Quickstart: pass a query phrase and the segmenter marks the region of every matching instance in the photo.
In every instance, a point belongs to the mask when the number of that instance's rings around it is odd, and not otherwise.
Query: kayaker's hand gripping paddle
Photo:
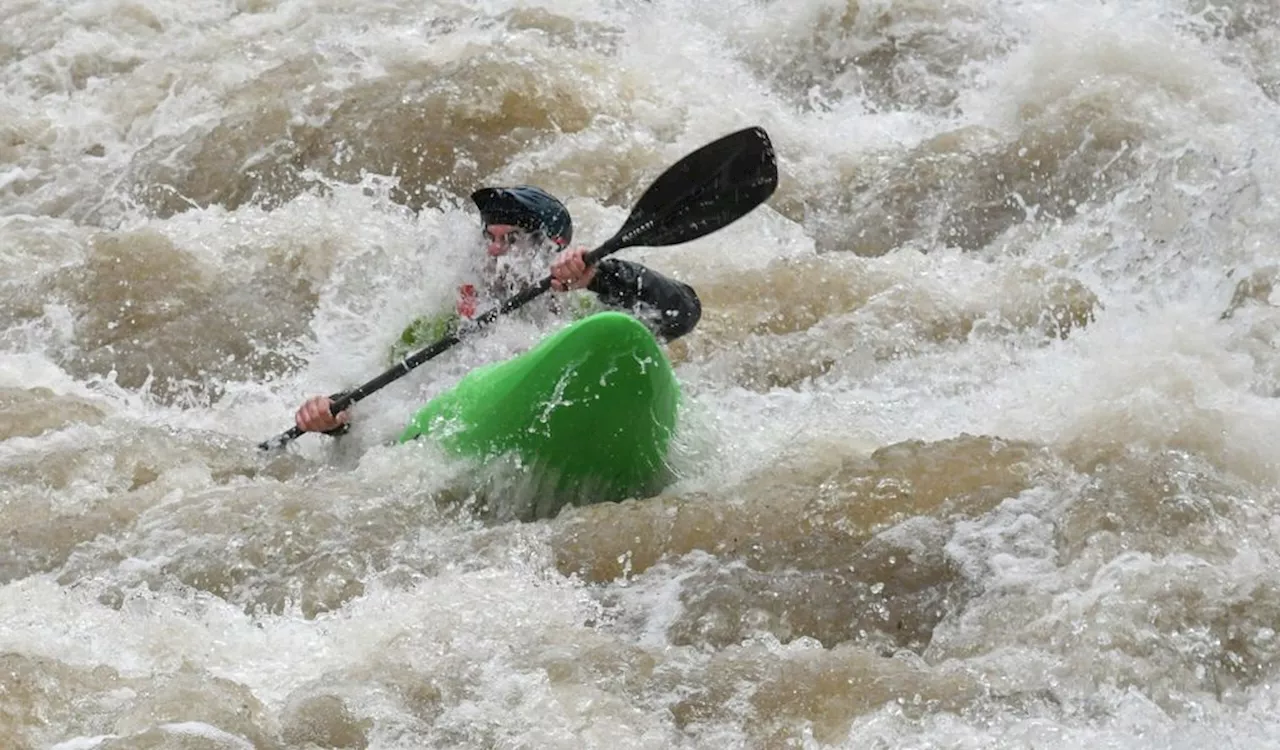
[[[660,175],[644,193],[620,230],[603,244],[583,257],[588,266],[622,249],[634,246],[656,247],[682,244],[716,231],[741,218],[769,198],[776,189],[778,176],[774,151],[767,133],[758,126],[731,133],[694,151]],[[377,377],[356,388],[332,396],[331,413],[335,415],[460,342],[461,337],[488,324],[501,315],[517,309],[549,290],[553,278],[549,275],[536,285],[527,288],[473,320],[466,330],[449,335],[407,357]],[[305,433],[296,426],[258,446],[264,450],[280,447]]]

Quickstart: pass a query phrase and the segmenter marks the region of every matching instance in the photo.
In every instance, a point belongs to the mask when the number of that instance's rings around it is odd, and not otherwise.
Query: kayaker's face
[[[546,260],[544,249],[545,240],[540,235],[519,227],[508,225],[492,224],[485,227],[483,233],[486,245],[486,262],[484,266],[490,292],[500,295],[509,294],[516,289],[529,283],[545,272]]]
[[[487,254],[491,257],[499,257],[514,251],[518,253],[530,252],[536,250],[538,245],[537,236],[525,229],[510,225],[495,224],[484,227],[484,237],[487,244]]]

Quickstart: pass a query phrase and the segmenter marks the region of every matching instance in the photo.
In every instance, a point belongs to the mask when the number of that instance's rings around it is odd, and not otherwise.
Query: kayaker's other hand
[[[551,266],[552,288],[556,291],[561,292],[584,288],[590,283],[595,274],[595,268],[586,264],[584,257],[587,252],[585,248],[578,248],[563,251],[556,257]]]
[[[298,428],[306,432],[326,432],[336,429],[349,421],[349,412],[345,410],[335,417],[329,412],[333,401],[327,396],[315,396],[304,403],[295,414],[295,422]]]

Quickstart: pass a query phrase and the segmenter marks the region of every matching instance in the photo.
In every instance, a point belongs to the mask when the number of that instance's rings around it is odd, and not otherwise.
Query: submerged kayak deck
[[[501,456],[516,457],[525,471],[537,472],[546,488],[575,503],[620,500],[653,492],[666,476],[667,452],[676,424],[681,392],[671,366],[651,332],[635,318],[620,312],[606,311],[589,316],[547,336],[532,349],[514,358],[474,369],[455,386],[432,400],[414,415],[398,439],[403,442],[429,435],[452,453],[483,461]],[[559,510],[540,501],[541,516]]]

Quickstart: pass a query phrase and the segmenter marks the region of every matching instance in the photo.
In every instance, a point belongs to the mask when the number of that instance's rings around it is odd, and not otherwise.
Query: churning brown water
[[[492,0],[3,0],[0,13],[0,747],[71,750],[287,748],[1280,748],[1280,301],[1279,10],[1266,0],[863,0],[545,0],[534,4]],[[513,318],[360,402],[354,433],[339,441],[310,435],[273,454],[255,444],[287,428],[302,398],[359,384],[384,370],[389,345],[414,315],[446,303],[479,250],[467,193],[480,184],[533,182],[567,198],[581,244],[604,241],[659,171],[712,138],[758,123],[777,146],[782,179],[774,198],[736,225],[686,246],[623,251],[697,287],[706,309],[699,329],[669,348],[687,397],[672,483],[660,496],[568,510],[552,520],[500,523],[475,508],[521,492],[423,445],[387,446],[412,409],[474,367],[525,347],[540,332]]]

